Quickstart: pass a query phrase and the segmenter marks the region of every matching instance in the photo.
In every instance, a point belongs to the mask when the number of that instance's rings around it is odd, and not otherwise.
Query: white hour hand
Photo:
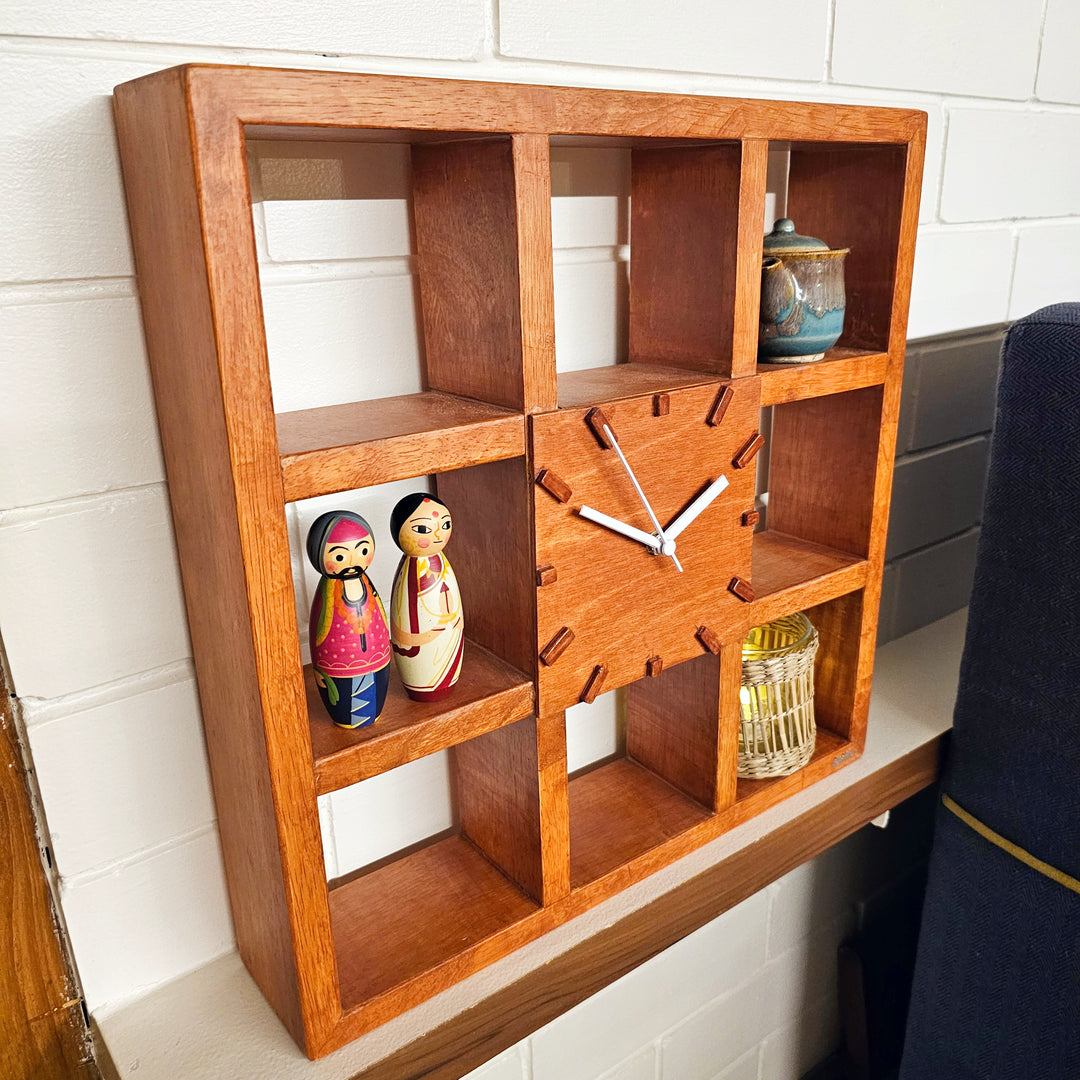
[[[721,475],[717,480],[713,482],[680,513],[664,531],[664,536],[669,539],[674,539],[708,507],[711,503],[729,485],[725,475]]]
[[[581,516],[624,536],[637,541],[654,550],[660,550],[661,542],[657,537],[613,518],[586,505],[582,505],[578,511]]]

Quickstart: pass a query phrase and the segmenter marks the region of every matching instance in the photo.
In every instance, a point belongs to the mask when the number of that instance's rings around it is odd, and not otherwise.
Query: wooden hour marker
[[[668,415],[670,411],[670,398],[668,394],[664,393],[654,394],[653,403],[653,415],[659,417]]]
[[[557,573],[555,567],[549,564],[545,564],[536,568],[536,583],[537,587],[542,587],[554,583],[557,579]]]
[[[695,635],[701,644],[711,653],[719,655],[722,648],[722,644],[720,639],[715,632],[706,626],[699,626]]]
[[[733,459],[733,466],[740,469],[745,467],[753,460],[764,444],[764,437],[756,431],[753,436],[746,442]]]
[[[585,420],[600,445],[604,449],[611,449],[613,444],[604,430],[605,426],[614,434],[614,430],[610,422],[599,408],[592,408],[586,413]]]
[[[547,666],[551,666],[574,640],[575,636],[574,632],[564,625],[553,637],[539,654],[539,659]]]
[[[711,426],[719,426],[723,420],[734,395],[733,389],[729,386],[723,386],[718,394],[706,419],[706,423]]]
[[[658,655],[653,655],[646,660],[646,674],[650,677],[656,677],[660,675],[663,669],[663,663],[662,658]]]
[[[572,488],[560,477],[549,469],[541,469],[536,476],[536,483],[547,491],[560,502],[565,503],[569,501],[573,493]]]
[[[755,598],[755,594],[751,583],[735,575],[729,583],[728,590],[744,602],[752,602]]]
[[[756,510],[752,510],[743,513],[741,517],[741,524],[744,526],[754,526],[758,524],[760,520],[760,513]]]
[[[587,682],[580,695],[580,701],[586,703],[592,703],[601,691],[608,670],[605,665],[600,664],[595,666]]]

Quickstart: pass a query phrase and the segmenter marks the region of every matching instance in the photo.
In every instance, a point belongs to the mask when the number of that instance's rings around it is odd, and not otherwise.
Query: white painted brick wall
[[[907,0],[903,3],[883,4],[868,0],[836,0],[831,74],[838,82],[986,97],[1028,99],[1033,92],[1044,0]]]
[[[919,0],[889,7],[864,0],[767,0],[760,4],[682,0],[675,5],[525,0],[355,0],[332,9],[290,0],[212,6],[79,0],[64,4],[9,0],[0,21],[0,91],[6,152],[0,159],[5,208],[0,227],[0,378],[7,406],[0,444],[0,630],[28,721],[77,961],[91,1009],[147,990],[232,946],[143,342],[109,99],[114,84],[179,62],[207,61],[898,105],[929,111],[928,145],[910,329],[914,337],[998,321],[1079,293],[1080,18],[1072,1],[1029,0]],[[835,1036],[835,1014],[805,972],[820,970],[860,888],[861,840],[803,868],[569,1013],[474,1074],[484,1080],[727,1077],[793,1078]],[[255,211],[276,403],[280,410],[412,391],[421,384],[414,259],[407,215],[408,155],[400,146],[252,145]],[[626,356],[628,174],[625,151],[556,149],[552,164],[557,349],[560,369],[610,364]],[[336,876],[445,826],[451,820],[445,758],[440,755],[319,801],[329,876]],[[424,479],[297,505],[288,515],[302,640],[313,574],[300,552],[304,530],[318,512],[342,504],[366,514],[379,533],[375,583],[387,593],[397,556],[384,525],[391,505]],[[571,714],[570,753],[578,765],[610,753],[620,738],[615,695],[593,714]]]

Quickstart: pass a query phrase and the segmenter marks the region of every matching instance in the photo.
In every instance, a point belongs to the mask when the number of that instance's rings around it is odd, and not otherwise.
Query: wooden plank
[[[769,143],[767,139],[745,139],[741,144],[738,209],[736,266],[732,307],[732,333],[731,354],[725,370],[736,378],[755,373],[759,328],[759,312],[764,213],[766,194]]]
[[[115,105],[140,296],[184,585],[231,907],[241,954],[255,980],[298,1043],[314,1053],[331,1029],[339,998],[334,970],[310,749],[301,718],[304,700],[279,459],[272,407],[244,150],[238,125],[184,84],[191,70],[181,67],[116,88]]]
[[[423,1076],[432,1080],[456,1080],[493,1057],[787,873],[806,862],[936,780],[942,740],[936,738],[771,832],[767,837],[723,859],[700,874],[607,927],[377,1063],[355,1074],[352,1080],[394,1080],[406,1076]]]
[[[861,586],[866,572],[864,561],[841,551],[768,529],[753,535],[753,580],[759,605],[768,602],[773,595],[787,592],[838,574],[846,574],[854,568],[859,568]],[[843,580],[846,585],[849,579],[846,575]]]
[[[549,140],[547,135],[527,134],[512,136],[512,147],[516,208],[519,302],[521,319],[523,378],[523,406],[526,413],[551,410],[557,406],[557,385],[555,351],[553,263],[553,249],[551,231],[551,186]]]
[[[605,367],[560,373],[558,377],[558,403],[560,408],[579,408],[652,393],[671,390],[713,381],[715,376],[702,372],[651,364],[627,363]]]
[[[560,712],[551,716],[538,718],[537,725],[541,811],[541,845],[543,865],[544,903],[549,906],[566,897],[570,891],[570,844],[567,757],[565,713]]]
[[[468,636],[511,666],[533,678],[536,670],[535,555],[532,540],[532,481],[523,458],[514,458],[438,474],[437,482],[438,495],[454,513],[453,564],[462,594]]]
[[[575,778],[569,783],[570,827],[570,874],[572,888],[577,889],[620,868],[635,858],[708,818],[709,811],[643,767],[627,759],[620,759]],[[617,884],[604,893],[610,895],[622,885]]]
[[[678,366],[725,375],[730,375],[736,279],[741,149],[739,142],[693,148],[635,149],[631,152],[631,226],[629,326],[629,360]]]
[[[642,679],[628,686],[626,699],[627,755],[709,809],[716,807],[719,738],[718,727],[718,703],[720,696],[720,658],[709,654],[664,669],[657,677]]]
[[[885,381],[888,359],[887,353],[856,349],[835,347],[827,351],[825,360],[812,363],[787,365],[762,363],[756,368],[761,379],[762,407],[881,384]]]
[[[522,416],[470,399],[431,391],[421,393],[277,414],[276,423],[286,502],[427,474],[431,472],[523,455],[525,432]]]
[[[480,849],[488,859],[538,904],[553,898],[544,896],[538,733],[535,718],[529,718],[460,743],[452,750],[455,801],[463,835]]]
[[[471,397],[516,410],[525,409],[521,288],[518,260],[518,229],[513,147],[509,138],[412,146],[413,209],[424,333],[427,388]],[[530,232],[525,222],[532,270],[538,257],[535,221]],[[542,303],[537,286],[529,286],[536,305]],[[539,312],[533,311],[532,335]]]
[[[82,1011],[82,1000],[64,951],[47,877],[42,866],[29,791],[8,695],[0,686],[0,908],[7,916],[5,931],[0,936],[0,1075],[12,1080],[96,1075]]]
[[[384,710],[374,725],[349,731],[334,725],[326,714],[309,666],[304,669],[308,716],[318,794],[324,794],[371,777],[467,739],[526,717],[533,711],[534,697],[532,681],[475,643],[467,640],[461,675],[450,695],[441,701],[414,701],[406,694],[393,670]]]
[[[193,64],[188,70],[193,81],[242,122],[251,124],[399,129],[403,131],[536,132],[664,138],[805,140],[900,143],[925,130],[925,114],[918,110],[717,97],[509,84],[471,81]],[[259,132],[260,139],[277,133]]]

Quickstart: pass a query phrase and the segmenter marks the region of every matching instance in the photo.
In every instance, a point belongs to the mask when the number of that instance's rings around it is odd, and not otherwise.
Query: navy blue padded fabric
[[[944,791],[985,825],[1056,868],[1080,879],[1080,304],[1058,304],[1014,323],[1004,344],[986,499]],[[1014,860],[943,809],[935,838],[901,1080],[1005,1080],[1080,1080],[1080,896]]]

